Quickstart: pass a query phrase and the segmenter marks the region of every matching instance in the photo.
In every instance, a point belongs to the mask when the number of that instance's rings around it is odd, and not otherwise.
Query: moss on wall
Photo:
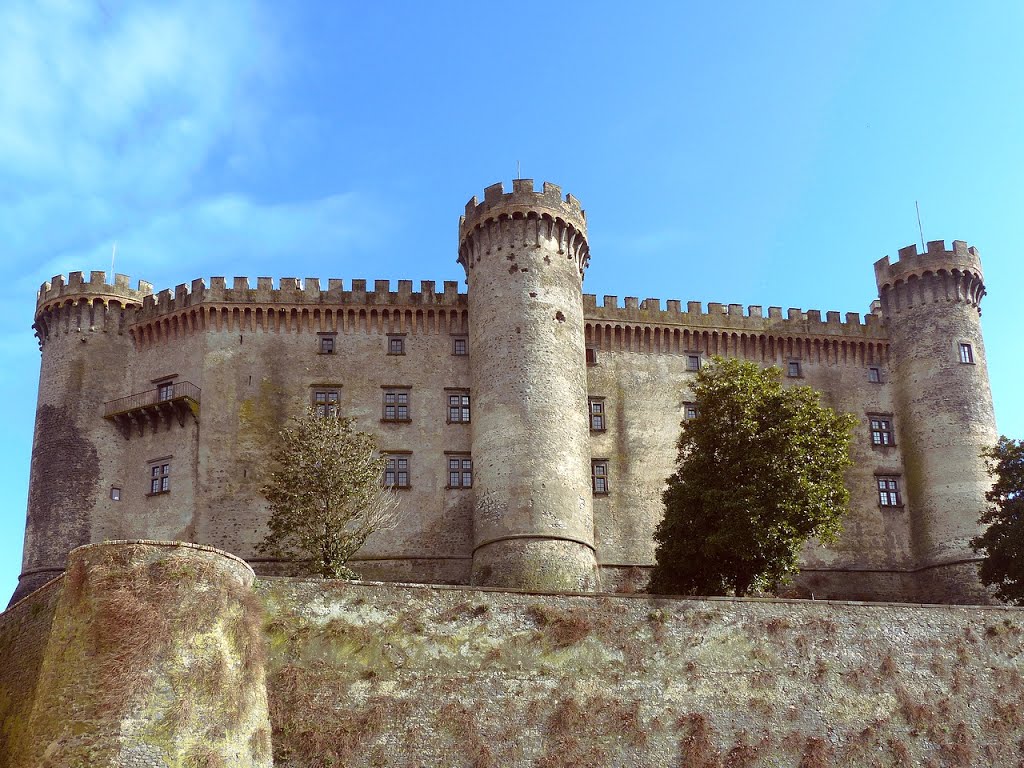
[[[11,755],[24,735],[36,692],[36,686],[62,582],[58,579],[35,592],[30,599],[13,606],[0,616],[0,768],[9,768]]]
[[[252,571],[240,561],[194,545],[122,544],[87,546],[74,551],[61,587],[30,713],[22,722],[8,758],[10,768],[49,766],[204,766],[270,766],[263,666],[261,610],[250,589]]]
[[[276,765],[297,767],[441,765],[464,766],[532,765],[541,768],[648,765],[714,768],[749,766],[953,766],[1018,764],[1024,714],[1024,614],[1017,610],[787,601],[671,600],[637,596],[555,596],[448,588],[347,584],[312,580],[268,579],[256,584],[266,607],[269,644],[268,685]]]
[[[1017,765],[1024,756],[1024,612],[1014,609],[761,600],[666,599],[632,595],[550,595],[475,589],[270,578],[252,584],[252,571],[234,557],[196,546],[137,542],[96,545],[75,550],[67,574],[0,617],[0,768],[52,766],[256,766],[296,768],[423,766],[574,768],[581,766],[684,766],[688,768]]]

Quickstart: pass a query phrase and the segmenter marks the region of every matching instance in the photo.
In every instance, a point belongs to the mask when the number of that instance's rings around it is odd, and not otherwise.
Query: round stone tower
[[[141,305],[144,296],[153,292],[150,285],[140,281],[138,291],[130,288],[127,276],[119,275],[108,285],[104,271],[94,271],[87,282],[81,272],[71,272],[66,281],[59,275],[40,287],[33,327],[40,344],[41,364],[31,463],[23,568],[11,603],[64,571],[68,553],[76,547],[105,537],[97,530],[97,518],[109,504],[110,488],[101,486],[102,467],[124,449],[117,431],[103,417],[103,403],[125,394],[121,372],[131,352],[131,342],[126,330],[125,311]]]
[[[559,187],[545,182],[542,192],[534,192],[532,179],[514,180],[512,193],[504,193],[501,183],[487,187],[482,203],[474,197],[467,205],[459,227],[459,261],[466,269],[470,315],[471,380],[475,510],[472,578],[475,585],[555,591],[595,589],[599,583],[595,556],[581,279],[589,259],[585,214],[571,194],[563,199]]]
[[[874,264],[883,315],[890,335],[890,371],[894,394],[896,427],[904,455],[906,495],[911,515],[911,529],[919,570],[920,600],[930,602],[978,602],[987,599],[976,574],[977,555],[969,548],[969,540],[979,532],[978,518],[986,503],[984,496],[991,484],[979,451],[995,444],[997,435],[980,321],[980,302],[985,293],[980,257],[976,249],[956,240],[948,251],[942,241],[928,242],[926,254],[919,254],[915,245],[901,249],[895,264],[886,257]]]

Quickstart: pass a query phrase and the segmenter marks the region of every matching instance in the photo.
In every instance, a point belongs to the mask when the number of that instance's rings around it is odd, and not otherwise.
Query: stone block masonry
[[[0,731],[4,738],[0,767],[204,765],[316,768],[326,765],[574,768],[578,766],[774,766],[778,768],[833,766],[1017,766],[1024,721],[1024,611],[1013,608],[778,600],[678,599],[601,594],[546,594],[489,589],[274,578],[257,579],[236,558],[204,548],[160,542],[121,542],[75,550],[67,574],[0,615]]]
[[[925,254],[910,246],[874,264],[878,293],[868,314],[637,297],[595,296],[582,292],[591,249],[582,203],[553,184],[516,180],[508,192],[498,183],[467,203],[459,225],[457,260],[466,274],[467,293],[454,280],[436,281],[248,277],[196,279],[156,293],[151,284],[101,272],[54,277],[40,286],[33,327],[41,347],[41,362],[23,564],[15,601],[61,573],[69,551],[82,544],[129,538],[183,540],[230,550],[263,575],[286,574],[289,565],[259,555],[269,510],[259,491],[269,469],[265,460],[281,427],[319,398],[335,406],[408,468],[399,494],[404,517],[398,528],[371,537],[352,563],[367,579],[553,590],[636,589],[653,563],[653,533],[662,516],[661,494],[674,467],[680,423],[692,410],[690,381],[712,356],[738,357],[783,368],[788,383],[812,385],[828,406],[858,415],[847,482],[852,500],[843,535],[828,549],[811,543],[802,554],[804,592],[820,598],[976,603],[987,599],[976,577],[977,556],[968,548],[989,482],[978,453],[996,437],[979,311],[985,289],[978,250],[959,241],[929,243]],[[403,398],[404,418],[388,418],[383,399]]]

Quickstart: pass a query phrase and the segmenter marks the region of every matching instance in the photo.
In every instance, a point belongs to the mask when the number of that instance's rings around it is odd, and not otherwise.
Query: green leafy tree
[[[269,533],[259,548],[260,552],[296,561],[308,572],[327,578],[359,578],[345,564],[373,532],[394,527],[397,521],[397,498],[394,489],[382,486],[385,459],[379,456],[373,436],[355,430],[352,419],[332,413],[322,415],[310,408],[305,415],[292,419],[292,424],[280,431],[278,441],[270,455],[274,468],[261,492],[270,504]]]
[[[699,372],[691,386],[697,408],[696,417],[683,421],[676,469],[663,496],[666,513],[655,534],[657,549],[649,590],[664,594],[742,595],[776,586],[796,572],[800,550],[811,536],[829,544],[838,536],[849,499],[843,476],[849,464],[850,433],[857,419],[819,404],[819,394],[807,386],[783,387],[778,368],[763,369],[755,363],[717,358]]]
[[[1002,436],[995,446],[982,452],[989,474],[993,479],[993,486],[986,494],[988,506],[981,516],[979,522],[988,526],[985,532],[971,540],[972,549],[984,557],[979,570],[981,581],[988,586],[996,586],[995,594],[999,599],[1019,605],[1024,605],[1024,441],[1018,441]]]

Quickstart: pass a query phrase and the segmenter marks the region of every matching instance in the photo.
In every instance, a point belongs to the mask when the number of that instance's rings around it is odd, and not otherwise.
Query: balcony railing
[[[155,432],[162,420],[170,427],[171,417],[176,417],[181,426],[185,425],[186,418],[190,414],[198,421],[201,390],[190,382],[178,382],[173,384],[168,383],[149,390],[113,400],[104,404],[104,418],[111,420],[117,425],[127,439],[134,425],[142,436],[147,422]]]
[[[109,418],[135,410],[181,399],[193,401],[197,406],[200,402],[201,389],[189,382],[179,382],[173,384],[130,395],[110,401],[104,404],[104,417]]]

